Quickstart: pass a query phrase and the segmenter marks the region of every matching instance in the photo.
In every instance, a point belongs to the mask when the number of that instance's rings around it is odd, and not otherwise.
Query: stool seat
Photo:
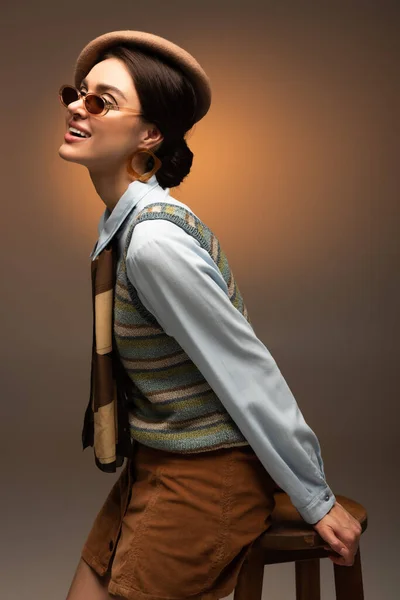
[[[271,516],[271,523],[269,529],[255,540],[241,567],[234,593],[234,600],[261,600],[264,571],[264,565],[291,562],[295,562],[296,600],[321,600],[320,589],[320,570],[319,559],[327,557],[335,551],[324,549],[324,545],[330,546],[317,532],[312,525],[306,522],[292,503],[287,493],[280,489],[274,494],[275,506]],[[360,546],[354,558],[354,564],[350,566],[343,566],[333,563],[336,594],[336,600],[364,600],[360,550]],[[336,500],[360,523],[363,533],[367,527],[367,511],[362,505],[347,497],[335,494]]]

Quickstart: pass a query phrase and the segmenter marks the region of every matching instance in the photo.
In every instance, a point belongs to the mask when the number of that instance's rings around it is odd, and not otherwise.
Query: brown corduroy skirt
[[[101,576],[111,573],[108,586],[109,593],[131,600],[211,600],[227,597],[234,589],[240,569],[254,541],[271,526],[271,514],[275,505],[274,492],[278,488],[250,446],[236,447],[192,454],[173,453],[151,448],[136,442],[132,458],[128,461],[98,514],[82,550],[82,558]]]

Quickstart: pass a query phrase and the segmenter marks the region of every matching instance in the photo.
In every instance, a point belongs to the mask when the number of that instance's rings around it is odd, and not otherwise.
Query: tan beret
[[[97,37],[88,43],[80,53],[76,63],[74,77],[75,85],[78,89],[82,80],[96,63],[98,58],[103,51],[117,44],[126,42],[133,43],[145,51],[147,49],[153,51],[172,64],[177,65],[190,80],[194,88],[197,99],[197,106],[194,123],[198,121],[207,113],[211,103],[211,89],[210,80],[203,69],[193,56],[184,49],[164,38],[150,33],[128,30],[122,30],[106,33]]]

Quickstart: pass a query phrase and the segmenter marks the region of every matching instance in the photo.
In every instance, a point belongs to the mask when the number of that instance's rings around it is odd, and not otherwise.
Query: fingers
[[[348,547],[343,539],[339,539],[338,535],[336,535],[334,529],[327,529],[319,532],[324,541],[330,545],[328,546],[323,545],[325,549],[329,551],[334,551],[339,556],[345,556],[349,551]]]
[[[358,546],[354,549],[343,548],[340,554],[336,553],[332,553],[332,547],[323,545],[323,547],[326,551],[330,553],[327,557],[334,563],[343,566],[353,566],[355,559],[355,555],[358,550]]]
[[[358,550],[360,536],[362,532],[362,528],[360,524],[337,500],[335,504],[331,509],[320,521],[314,524],[314,528],[329,546],[323,546],[329,553],[330,560],[336,564],[350,566],[354,565],[354,557]]]
[[[323,532],[324,534],[323,539],[330,545],[323,545],[324,549],[330,553],[329,557],[333,563],[340,565],[351,566],[354,564],[354,558],[358,549],[359,541],[359,536],[358,529],[339,528],[335,530],[329,529]]]
[[[330,553],[329,556],[330,559],[337,564],[346,565],[352,565],[354,561],[354,555],[351,549],[343,545],[343,543],[338,540],[338,543],[335,543],[329,547],[324,546],[325,549]],[[335,551],[332,554],[332,548]]]
[[[358,550],[360,536],[362,532],[362,528],[359,522],[339,503],[337,503],[339,512],[338,515],[338,521],[334,520],[331,526],[332,528],[329,536],[325,537],[325,541],[329,543],[331,547],[339,556],[329,555],[329,558],[336,564],[350,566],[354,565],[354,557]],[[331,549],[325,548],[329,551]]]
[[[352,566],[354,563],[354,561],[349,563],[342,557],[337,557],[332,555],[328,555],[328,557],[331,561],[331,562],[340,566]]]
[[[341,541],[346,548],[338,551],[342,558],[336,564],[344,564],[351,567],[354,563],[354,557],[358,550],[360,537],[362,530],[361,526],[358,521],[352,518],[351,524],[346,528],[340,529],[337,533],[340,543]]]

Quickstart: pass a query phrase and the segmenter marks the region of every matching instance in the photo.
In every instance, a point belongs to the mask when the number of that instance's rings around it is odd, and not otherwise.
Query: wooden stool
[[[264,569],[264,565],[295,561],[296,595],[296,600],[320,600],[320,566],[319,559],[328,557],[329,552],[324,549],[322,545],[329,545],[316,531],[311,525],[304,521],[300,514],[291,502],[289,496],[279,488],[275,495],[276,505],[272,514],[272,523],[269,529],[255,542],[240,571],[234,593],[234,600],[261,600]],[[340,566],[333,563],[336,595],[336,600],[364,600],[361,565],[360,549],[358,549],[353,566]],[[367,527],[367,512],[362,505],[344,496],[335,495],[338,502],[355,518],[359,521],[363,532]]]

